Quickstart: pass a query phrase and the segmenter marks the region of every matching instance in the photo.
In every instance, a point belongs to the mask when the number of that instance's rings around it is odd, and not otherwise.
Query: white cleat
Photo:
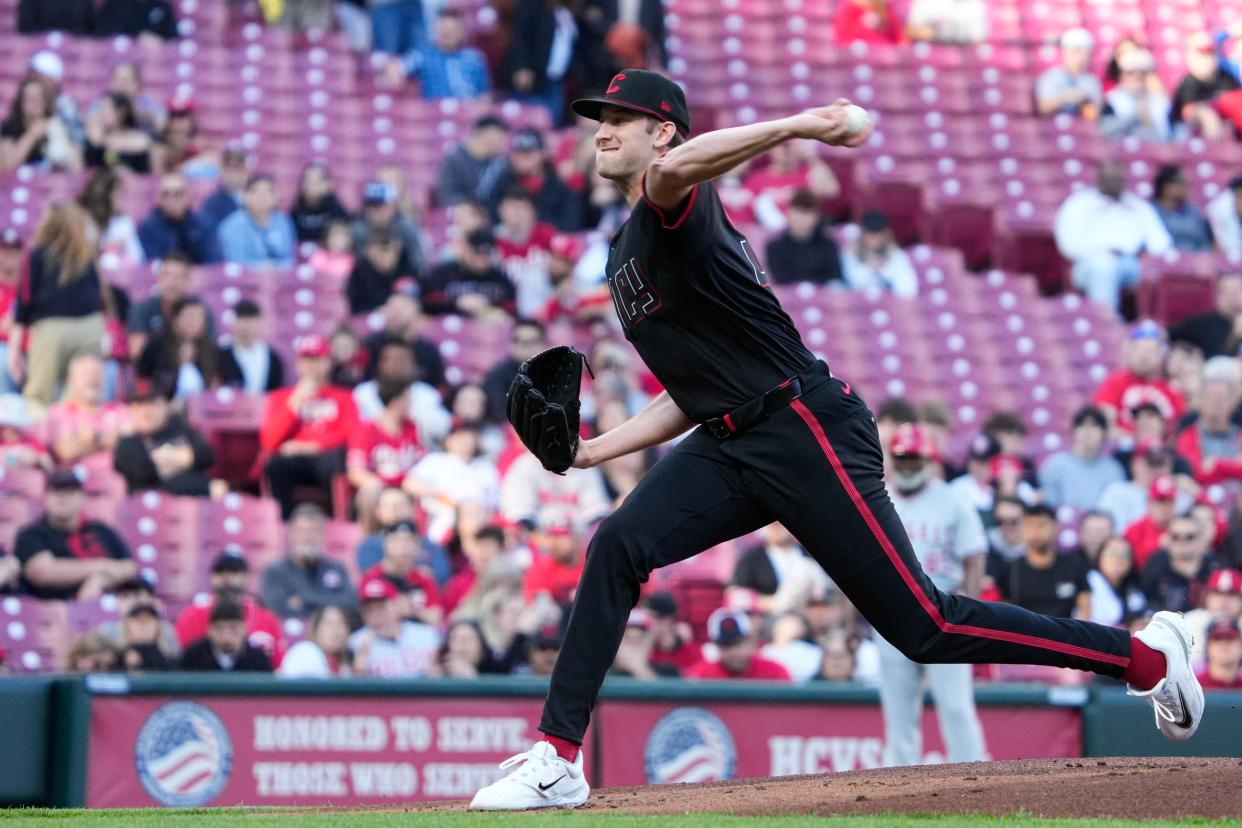
[[[470,804],[471,810],[523,810],[547,808],[574,808],[586,803],[590,789],[583,772],[583,758],[581,750],[572,764],[559,757],[551,743],[541,741],[535,744],[528,752],[514,756],[500,764],[501,769],[519,766],[511,773],[479,791]]]
[[[1204,712],[1204,695],[1190,662],[1192,636],[1179,613],[1162,611],[1155,614],[1146,628],[1134,635],[1144,644],[1163,653],[1167,662],[1167,676],[1148,691],[1140,691],[1128,686],[1128,694],[1147,700],[1153,707],[1158,728],[1167,739],[1184,742],[1193,735],[1199,726]]]

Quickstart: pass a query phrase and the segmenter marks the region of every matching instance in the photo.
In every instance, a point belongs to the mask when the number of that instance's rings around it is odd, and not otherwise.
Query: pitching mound
[[[1103,817],[1130,818],[1235,817],[1242,813],[1242,761],[1237,759],[1109,758],[1102,759],[1032,760],[896,768],[849,773],[697,784],[600,789],[582,810],[652,814],[719,812],[748,815],[793,814],[951,813],[1028,814],[1050,817]],[[414,810],[460,810],[463,803],[445,803]]]

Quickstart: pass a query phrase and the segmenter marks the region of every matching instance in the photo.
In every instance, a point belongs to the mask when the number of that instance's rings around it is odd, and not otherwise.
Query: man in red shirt
[[[718,649],[718,659],[714,661],[702,659],[686,671],[685,677],[695,679],[757,679],[783,681],[788,682],[792,680],[785,666],[756,654],[757,645],[751,630],[751,621],[745,612],[721,608],[712,613],[708,620],[708,631],[710,640]]]
[[[1206,690],[1242,689],[1242,633],[1239,629],[1237,621],[1227,616],[1219,616],[1212,624],[1207,633],[1206,662],[1196,674],[1202,687]]]
[[[857,41],[880,44],[887,43],[897,44],[902,41],[902,25],[887,0],[843,0],[838,6],[834,21],[834,38],[837,43],[843,45]]]
[[[247,638],[250,644],[266,652],[274,666],[279,666],[285,650],[284,634],[280,622],[274,614],[261,606],[246,593],[249,570],[248,564],[240,552],[227,551],[220,554],[211,566],[209,583],[212,595],[205,601],[196,601],[185,608],[177,619],[175,625],[178,640],[183,648],[207,635],[212,608],[221,600],[233,601],[242,604]]]
[[[1167,422],[1174,422],[1185,413],[1185,403],[1180,393],[1173,389],[1164,377],[1164,359],[1166,343],[1163,329],[1155,321],[1145,320],[1134,327],[1125,348],[1125,367],[1107,377],[1096,390],[1092,404],[1102,409],[1112,421],[1116,429],[1126,434],[1132,434],[1134,427],[1131,412],[1143,403],[1151,403],[1157,407]]]
[[[540,593],[547,593],[556,604],[564,605],[572,602],[585,564],[585,550],[572,523],[565,521],[555,521],[547,524],[535,534],[535,544],[544,554],[536,555],[523,577],[523,588],[525,600],[530,605]]]
[[[463,538],[461,546],[467,565],[447,581],[442,592],[442,599],[445,615],[449,617],[463,601],[472,596],[481,577],[503,555],[505,546],[504,530],[494,524],[483,527],[476,532],[473,539]]]
[[[410,400],[410,386],[404,377],[382,377],[377,382],[377,391],[383,407],[375,420],[358,424],[349,435],[346,466],[349,483],[357,489],[357,508],[360,515],[369,514],[374,507],[380,492],[387,487],[400,487],[409,471],[422,454],[417,428],[409,416]]]
[[[651,594],[647,599],[646,607],[651,623],[652,648],[649,657],[651,664],[658,669],[664,667],[683,673],[699,661],[702,655],[702,646],[694,641],[693,632],[688,624],[679,620],[677,601],[672,594],[664,592]]]
[[[383,556],[380,562],[363,573],[361,579],[362,584],[381,577],[391,583],[404,598],[405,604],[402,617],[436,626],[442,619],[443,612],[438,585],[431,573],[416,565],[415,561],[421,544],[421,539],[412,523],[408,521],[400,521],[384,529]]]
[[[358,419],[351,391],[328,384],[331,365],[327,340],[317,335],[300,337],[296,344],[298,381],[293,387],[279,389],[267,395],[260,433],[261,452],[266,461],[265,472],[272,494],[281,504],[283,518],[287,520],[295,506],[294,489],[299,486],[318,486],[329,496],[333,477],[345,471],[345,447]]]
[[[531,192],[519,186],[514,186],[504,194],[499,205],[500,221],[495,230],[496,247],[499,254],[501,266],[515,285],[517,296],[518,316],[532,316],[544,306],[553,293],[548,271],[547,256],[557,229],[538,220],[535,198]]]
[[[1149,488],[1147,510],[1146,515],[1133,523],[1125,530],[1124,536],[1133,549],[1135,570],[1141,570],[1146,561],[1160,548],[1163,536],[1175,514],[1175,505],[1177,494],[1177,486],[1173,476],[1165,474],[1155,478]]]

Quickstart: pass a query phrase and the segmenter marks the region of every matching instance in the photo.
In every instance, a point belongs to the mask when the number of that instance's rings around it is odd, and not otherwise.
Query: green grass
[[[103,828],[162,828],[166,826],[204,826],[224,828],[289,828],[294,825],[317,828],[405,828],[409,826],[445,826],[449,828],[488,828],[495,826],[560,826],[567,828],[589,825],[610,828],[789,828],[811,824],[840,828],[932,828],[965,826],[969,828],[1035,826],[1050,828],[1167,828],[1190,825],[1215,826],[1242,826],[1242,821],[1194,819],[1174,821],[1141,821],[1110,819],[1041,819],[1023,816],[893,815],[817,818],[806,816],[744,817],[715,814],[696,814],[673,816],[648,816],[559,811],[555,812],[504,814],[373,812],[343,810],[336,812],[300,812],[296,809],[255,809],[75,810],[35,809],[0,811],[0,822],[6,826],[40,828],[71,822],[85,822]]]

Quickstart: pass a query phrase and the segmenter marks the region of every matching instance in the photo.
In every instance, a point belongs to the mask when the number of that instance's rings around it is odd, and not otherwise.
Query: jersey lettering
[[[743,254],[752,268],[756,281],[760,286],[769,287],[770,285],[768,277],[755,256],[747,239],[743,238],[740,242]]]
[[[646,283],[635,259],[631,258],[614,274],[608,280],[608,284],[615,308],[621,321],[627,328],[641,321],[660,306],[660,300],[650,285]]]

